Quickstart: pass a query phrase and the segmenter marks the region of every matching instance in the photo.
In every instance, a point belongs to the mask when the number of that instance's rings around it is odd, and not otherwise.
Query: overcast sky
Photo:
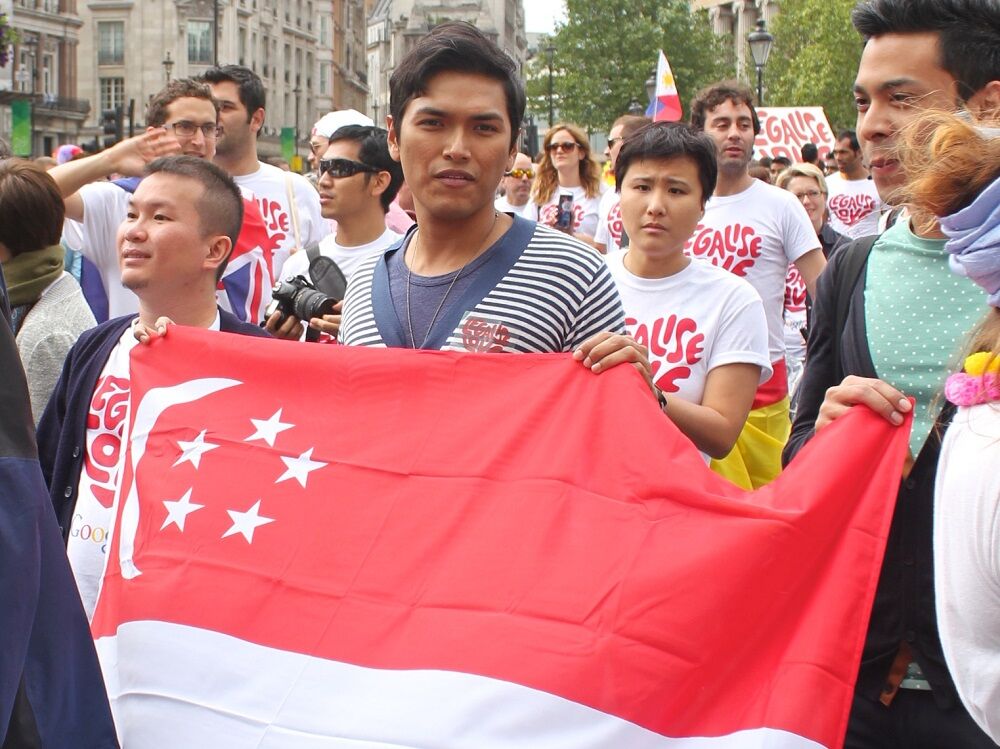
[[[565,5],[564,0],[525,0],[524,4],[525,10],[525,30],[530,32],[552,33],[556,20],[562,20],[565,13]]]

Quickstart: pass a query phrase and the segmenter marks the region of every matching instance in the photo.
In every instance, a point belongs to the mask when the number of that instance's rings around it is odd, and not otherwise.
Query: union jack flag
[[[241,230],[225,271],[219,285],[218,298],[220,306],[246,322],[260,324],[264,319],[264,312],[271,299],[271,290],[285,258],[279,250],[283,234],[271,235],[257,202],[251,194],[244,190],[244,215]]]

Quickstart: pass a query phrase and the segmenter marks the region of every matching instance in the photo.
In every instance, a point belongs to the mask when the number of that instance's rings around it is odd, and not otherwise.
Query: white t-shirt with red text
[[[605,246],[605,252],[609,254],[621,249],[624,230],[621,214],[620,199],[620,193],[613,189],[609,189],[603,195],[598,209],[599,219],[597,231],[594,236],[595,242]]]
[[[572,233],[594,237],[598,224],[598,213],[601,200],[601,194],[587,198],[584,187],[561,187],[557,186],[549,200],[541,206],[530,200],[524,208],[521,215],[527,218],[548,226],[554,226],[558,213],[558,204],[561,194],[573,194],[573,218]],[[602,191],[607,188],[601,186]]]
[[[130,387],[129,372],[130,351],[138,344],[129,325],[111,352],[93,391],[87,419],[84,460],[78,486],[78,496],[68,538],[67,554],[88,618],[93,615],[107,552],[114,502],[120,474],[124,434],[128,420]]]
[[[86,427],[84,461],[78,485],[78,496],[70,526],[67,554],[88,619],[92,619],[105,566],[111,528],[117,505],[116,497],[121,471],[130,405],[130,354],[137,344],[131,324],[125,330],[110,354],[95,385],[90,404]],[[218,314],[210,329],[218,330],[221,322]]]
[[[807,288],[804,280],[796,267],[792,264],[788,270],[785,287],[784,318],[785,360],[788,372],[788,392],[794,391],[803,371],[806,352],[806,343],[803,334],[807,324],[807,311],[806,306]]]
[[[681,271],[665,278],[649,279],[634,275],[623,265],[628,249],[607,255],[606,261],[623,303],[627,331],[638,341],[648,347],[654,382],[666,393],[673,393],[687,401],[700,404],[708,374],[713,368],[734,363],[748,363],[762,367],[760,384],[770,378],[772,372],[768,351],[766,322],[761,299],[750,284],[704,261],[694,259]]]
[[[251,193],[262,214],[269,237],[276,247],[273,253],[273,278],[281,278],[282,266],[292,252],[319,242],[329,233],[329,225],[321,213],[318,193],[305,177],[261,162],[257,171],[247,175],[235,176],[234,181],[245,191]],[[289,201],[289,189],[295,200],[294,213]],[[298,228],[298,243],[296,243],[295,225],[297,220]]]
[[[829,193],[827,207],[830,215],[829,222],[832,228],[839,233],[852,239],[878,234],[878,224],[882,202],[872,179],[848,180],[838,173],[828,176],[826,180]]]
[[[710,198],[706,206],[705,214],[685,247],[685,252],[690,256],[708,261],[748,281],[761,296],[767,321],[770,362],[775,363],[782,359],[785,351],[783,321],[785,282],[789,265],[811,250],[819,250],[820,243],[803,206],[791,193],[758,180],[752,180],[752,184],[744,191],[735,195]]]

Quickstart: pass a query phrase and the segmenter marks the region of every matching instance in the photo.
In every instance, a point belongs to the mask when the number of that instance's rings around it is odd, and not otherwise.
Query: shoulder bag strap
[[[292,223],[296,250],[301,249],[300,230],[299,225],[297,205],[295,198],[291,174],[287,171],[285,175],[286,191]]]

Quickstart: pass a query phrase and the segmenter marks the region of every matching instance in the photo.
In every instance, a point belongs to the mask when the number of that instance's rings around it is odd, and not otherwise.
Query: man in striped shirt
[[[447,22],[423,37],[397,68],[390,81],[389,146],[393,158],[399,160],[414,197],[418,223],[401,242],[359,267],[346,294],[341,335],[343,344],[493,352],[570,352],[595,373],[627,361],[651,381],[646,349],[625,334],[622,306],[611,277],[600,255],[565,234],[494,210],[496,186],[515,158],[518,129],[526,102],[514,61],[470,24]]]

